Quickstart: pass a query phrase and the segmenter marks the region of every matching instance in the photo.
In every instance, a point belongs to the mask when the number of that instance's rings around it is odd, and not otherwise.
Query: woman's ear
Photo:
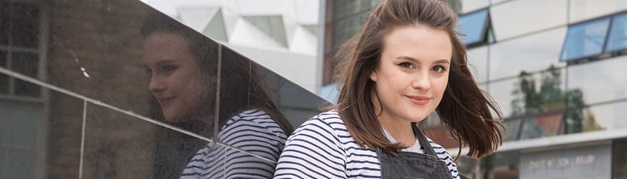
[[[377,80],[377,75],[375,70],[374,70],[370,73],[369,77],[372,81],[376,82]]]

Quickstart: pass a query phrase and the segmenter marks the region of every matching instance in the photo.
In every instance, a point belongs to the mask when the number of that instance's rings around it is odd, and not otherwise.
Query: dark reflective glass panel
[[[0,94],[5,94],[5,95],[9,93],[9,76],[4,74],[0,74]],[[0,67],[7,68],[7,61],[8,63],[7,56],[7,52],[5,51],[0,50]]]
[[[150,122],[129,114],[120,110],[91,103],[86,103],[85,118],[79,118],[85,121],[83,165],[82,178],[178,178],[187,162],[176,162],[179,160],[187,161],[186,157],[190,157],[191,154],[176,152],[179,151],[185,151],[181,148],[175,148],[169,153],[162,153],[173,147],[181,147],[182,141],[170,141],[174,139],[186,139],[163,136],[169,133],[164,130],[169,130]],[[145,102],[135,104],[143,106],[146,110],[150,110],[149,103]],[[164,142],[173,146],[163,146]],[[157,147],[165,147],[165,149],[161,149]],[[161,163],[163,162],[174,162],[172,163]],[[160,172],[155,169],[162,169]],[[191,153],[196,151],[187,151]],[[156,132],[162,132],[162,134]]]
[[[607,33],[609,26],[610,18],[601,19],[592,21],[579,24],[569,27],[567,36],[565,42],[563,46],[560,60],[565,61],[597,55],[602,53]]]
[[[38,64],[39,60],[38,59],[38,55],[33,53],[27,53],[13,52],[13,57],[11,63],[11,69],[17,72],[28,76],[33,78],[37,78],[39,69]],[[21,96],[38,97],[40,96],[41,91],[40,87],[32,83],[17,79],[15,79],[14,84],[14,91],[15,95]]]
[[[253,63],[252,68],[256,69],[256,73],[261,77],[265,84],[265,89],[280,110],[285,116],[294,129],[300,126],[305,121],[316,114],[320,113],[320,107],[323,105],[329,103],[317,95],[310,93],[305,89],[269,70],[257,64]]]
[[[253,68],[253,62],[226,47],[222,47],[220,86],[220,115],[216,140],[226,145],[238,148],[246,152],[250,152],[253,155],[248,155],[231,150],[223,151],[225,156],[234,158],[226,161],[223,171],[217,173],[210,170],[201,171],[204,173],[211,173],[218,176],[225,174],[227,178],[238,176],[243,173],[254,173],[263,178],[271,178],[274,173],[274,166],[282,150],[287,137],[293,130],[292,126],[271,97],[262,76],[258,75],[258,68]],[[261,163],[259,158],[254,156],[270,159],[269,162]],[[210,155],[199,160],[211,161]],[[205,167],[212,166],[212,162],[206,162]],[[207,148],[211,152],[216,149]]]
[[[256,163],[267,162],[264,177],[273,174],[273,163],[290,131],[285,129],[293,128],[317,113],[324,100],[271,71],[224,47],[223,54],[219,53],[220,44],[158,12],[139,1],[114,0],[108,1],[56,1],[33,3],[29,0],[16,8],[10,12],[10,19],[25,18],[24,22],[2,21],[11,33],[20,33],[14,37],[7,35],[7,43],[15,46],[0,45],[0,51],[5,53],[4,68],[38,79],[45,79],[44,83],[53,85],[72,95],[62,95],[38,85],[38,98],[29,98],[30,93],[22,92],[19,78],[8,75],[9,90],[9,99],[42,104],[47,112],[43,114],[44,122],[37,121],[38,129],[25,131],[47,133],[24,134],[14,139],[2,138],[2,145],[32,145],[33,135],[36,137],[35,166],[30,166],[30,158],[9,159],[4,155],[3,161],[18,160],[29,166],[16,166],[32,173],[15,175],[8,173],[6,162],[0,166],[4,169],[1,178],[30,178],[77,178],[82,160],[82,178],[180,178],[194,161],[195,156],[204,154],[205,148],[228,148],[228,150],[216,151],[207,171],[222,176],[254,176],[250,175],[231,175],[231,173],[244,173],[256,170],[238,170],[239,167],[255,167]],[[256,124],[251,127],[265,129],[265,125],[275,124],[285,136],[276,141],[263,139],[262,146],[270,146],[274,155],[257,152],[237,142],[260,138],[255,130],[231,135],[225,130],[238,126],[228,120],[237,118],[244,119],[246,115]],[[240,155],[247,154],[230,164],[222,159]],[[21,110],[37,114],[36,110],[14,104]],[[17,126],[34,126],[27,119]],[[254,121],[269,116],[272,122]],[[9,149],[0,147],[0,154],[10,153]],[[240,125],[238,130],[247,130],[252,126]],[[220,143],[210,143],[207,139],[220,139]],[[159,122],[177,129],[160,127]],[[1,110],[19,110],[3,106]],[[258,116],[250,111],[266,113]],[[1,119],[1,126],[10,126]],[[158,13],[162,18],[152,19]]]
[[[0,45],[8,45],[9,29],[9,13],[10,15],[9,4],[11,3],[3,1],[0,1]]]
[[[613,17],[610,33],[607,44],[606,51],[613,51],[622,50],[626,48],[627,48],[627,14],[620,14]]]
[[[37,6],[28,4],[20,3],[13,3],[13,6],[9,6],[12,8],[11,21],[12,32],[11,36],[12,45],[19,47],[35,48],[38,46],[39,32],[39,23],[40,25],[39,14],[40,12]]]
[[[467,45],[477,43],[482,41],[487,28],[488,20],[488,10],[482,10],[477,12],[472,13],[459,17],[459,22],[458,31],[466,35],[460,38],[463,43]]]

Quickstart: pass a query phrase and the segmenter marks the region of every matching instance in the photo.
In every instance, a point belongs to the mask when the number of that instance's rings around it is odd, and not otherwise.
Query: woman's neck
[[[397,119],[393,119],[383,114],[378,116],[377,117],[379,122],[384,130],[389,134],[399,143],[404,146],[411,146],[415,143],[416,139],[413,129],[411,125],[413,125],[411,122]]]
[[[416,139],[412,126],[413,125],[410,121],[399,119],[389,115],[385,112],[380,110],[384,110],[380,104],[374,92],[373,93],[373,103],[374,111],[379,122],[384,130],[393,137],[396,141],[402,145],[407,147],[411,146],[415,143]]]

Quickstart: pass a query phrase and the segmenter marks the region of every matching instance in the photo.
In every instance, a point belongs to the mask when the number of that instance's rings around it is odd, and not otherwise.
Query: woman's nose
[[[416,89],[427,90],[430,88],[431,82],[430,82],[431,80],[429,75],[428,72],[420,72],[422,73],[418,73],[413,79],[412,83],[412,87]]]
[[[162,80],[157,78],[157,77],[153,75],[151,78],[148,88],[150,92],[151,91],[154,95],[154,93],[158,93],[165,90],[166,88],[166,86],[164,82],[162,82]]]

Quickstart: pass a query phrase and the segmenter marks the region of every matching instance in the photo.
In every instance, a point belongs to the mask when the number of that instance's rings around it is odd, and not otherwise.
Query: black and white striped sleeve
[[[274,176],[276,178],[346,178],[346,171],[345,167],[346,159],[346,154],[333,128],[319,118],[314,118],[309,120],[299,127],[287,141],[286,146],[279,159]]]
[[[184,170],[181,179],[216,178],[271,178],[274,173],[274,168],[284,144],[286,137],[281,128],[275,123],[271,117],[264,112],[259,110],[249,110],[231,118],[223,127],[219,134],[218,141],[225,144],[251,153],[269,160],[267,160],[213,143],[210,143],[204,148],[198,151]]]

